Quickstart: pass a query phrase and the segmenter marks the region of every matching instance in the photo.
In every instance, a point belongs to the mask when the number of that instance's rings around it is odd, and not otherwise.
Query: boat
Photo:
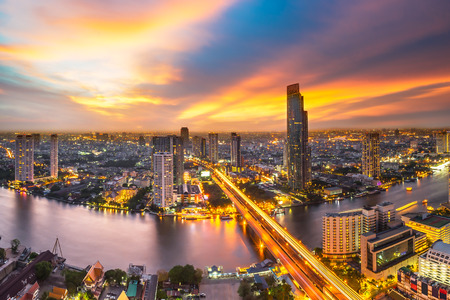
[[[423,205],[427,205],[428,201],[427,199],[424,199],[422,202]]]
[[[18,260],[21,261],[25,261],[31,253],[31,248],[25,248],[21,254]]]
[[[427,210],[429,211],[433,211],[435,209],[431,206],[427,206]]]
[[[222,220],[229,220],[233,219],[233,217],[229,215],[221,215],[220,218]]]
[[[381,192],[378,190],[372,190],[374,191],[370,191],[367,193],[371,195],[375,194],[379,194]]]
[[[369,193],[367,191],[363,191],[365,192],[358,193],[353,197],[357,197],[356,198],[362,197],[367,195]]]
[[[412,187],[407,187],[406,190],[408,191],[412,191]]]

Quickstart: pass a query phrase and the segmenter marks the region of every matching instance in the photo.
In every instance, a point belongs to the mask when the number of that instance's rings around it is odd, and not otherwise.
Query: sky
[[[17,131],[143,131],[176,130],[185,125],[192,131],[282,131],[286,129],[286,86],[298,82],[309,117],[309,128],[314,129],[345,128],[367,128],[450,127],[450,0],[309,1],[237,0],[95,0],[0,0],[0,130]]]

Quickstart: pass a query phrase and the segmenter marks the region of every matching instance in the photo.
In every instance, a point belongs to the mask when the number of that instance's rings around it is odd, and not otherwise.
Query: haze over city
[[[0,125],[3,130],[79,131],[84,130],[124,131],[175,130],[184,125],[193,131],[210,130],[261,130],[282,131],[286,125],[285,86],[300,82],[300,91],[305,97],[305,109],[310,112],[310,129],[331,128],[372,128],[441,127],[450,125],[450,59],[450,34],[449,1],[344,1],[337,3],[318,1],[167,1],[87,1],[65,0],[39,2],[28,0],[5,0],[0,2]]]

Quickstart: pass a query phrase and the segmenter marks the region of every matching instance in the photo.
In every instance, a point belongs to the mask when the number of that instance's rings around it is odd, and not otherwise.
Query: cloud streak
[[[44,4],[29,0],[5,0],[0,5],[0,116],[4,120],[2,128],[13,130],[34,126],[33,130],[59,128],[74,130],[174,130],[185,124],[194,130],[285,130],[286,103],[285,86],[298,81],[310,116],[310,128],[339,127],[359,127],[450,126],[450,121],[439,115],[449,110],[450,54],[450,2],[442,0],[426,3],[416,0],[341,2],[337,4],[321,1],[312,3],[257,1],[207,1],[203,0],[135,1],[131,4],[120,1],[51,0]],[[42,118],[42,111],[52,111],[48,119]]]

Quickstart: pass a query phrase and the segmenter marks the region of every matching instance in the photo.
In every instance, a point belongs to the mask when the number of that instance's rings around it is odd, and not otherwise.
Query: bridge
[[[212,172],[213,178],[232,201],[237,209],[251,227],[258,235],[271,253],[278,259],[279,259],[296,283],[300,286],[311,299],[363,299],[360,295],[350,287],[319,261],[300,241],[295,238],[283,227],[260,208],[230,181],[226,175],[210,164],[197,160],[193,160],[197,163],[208,169]]]

